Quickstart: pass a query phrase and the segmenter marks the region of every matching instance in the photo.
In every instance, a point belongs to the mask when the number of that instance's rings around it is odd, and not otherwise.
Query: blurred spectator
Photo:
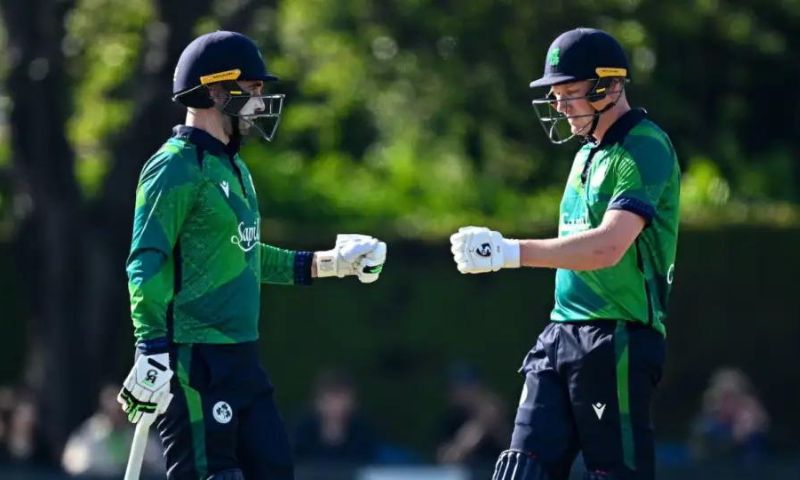
[[[342,371],[328,370],[319,375],[315,383],[315,389],[312,412],[298,425],[295,436],[295,456],[298,461],[334,463],[366,463],[374,460],[377,449],[377,441],[372,429],[358,411],[358,399],[351,377]]]
[[[3,416],[7,416],[4,437],[4,461],[9,464],[24,466],[44,466],[51,465],[51,458],[47,447],[40,433],[38,411],[32,395],[27,392],[23,392],[7,389],[2,393],[4,405],[0,406],[3,410]]]
[[[0,386],[0,465],[8,463],[9,459],[8,444],[7,446],[9,428],[14,404],[14,393],[12,387]]]
[[[494,463],[500,452],[507,448],[510,441],[510,432],[506,409],[500,397],[489,389],[482,380],[474,367],[464,364],[455,365],[450,374],[448,390],[448,399],[449,405],[443,425],[442,439],[437,450],[437,460],[441,463],[462,463],[479,464]]]
[[[756,462],[764,457],[766,446],[766,440],[769,424],[769,416],[756,395],[750,381],[742,371],[734,368],[723,368],[714,373],[703,396],[703,410],[693,423],[690,441],[690,447],[694,458],[700,460],[732,459],[737,457],[747,463]]]
[[[124,473],[135,428],[128,420],[116,401],[116,397],[119,387],[115,385],[107,385],[100,391],[98,410],[72,433],[66,445],[62,458],[62,464],[65,471],[73,475],[85,474],[89,475],[120,476]],[[161,455],[162,451],[160,442],[153,432],[151,434],[146,449],[142,470],[146,474],[163,474],[165,470],[165,462]]]

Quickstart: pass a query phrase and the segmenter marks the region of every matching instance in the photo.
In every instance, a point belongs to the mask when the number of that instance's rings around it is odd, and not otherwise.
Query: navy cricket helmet
[[[183,51],[176,66],[173,78],[173,100],[187,107],[196,108],[218,108],[223,112],[254,127],[268,140],[272,140],[279,121],[284,98],[283,94],[254,95],[243,90],[237,81],[256,81],[269,82],[278,81],[277,77],[268,72],[262,55],[255,43],[248,37],[237,32],[217,31],[200,36],[192,41]],[[222,104],[216,104],[207,87],[212,84],[220,84],[225,92]],[[237,129],[239,122],[233,122]],[[261,125],[262,121],[266,121],[267,125]]]
[[[631,79],[629,62],[623,49],[616,39],[604,31],[591,28],[579,28],[562,33],[556,38],[549,47],[545,61],[544,72],[542,77],[530,83],[531,88],[548,88],[546,95],[532,101],[538,117],[548,137],[553,143],[560,144],[570,140],[578,135],[588,138],[593,134],[600,116],[615,105],[620,96],[612,99],[606,93],[614,80],[623,80],[623,85]],[[569,117],[557,111],[555,97],[552,92],[552,86],[586,80],[594,82],[585,96],[568,98],[560,101],[588,100],[595,110],[593,114]],[[590,130],[573,134],[569,129],[567,119],[585,116],[594,116]]]

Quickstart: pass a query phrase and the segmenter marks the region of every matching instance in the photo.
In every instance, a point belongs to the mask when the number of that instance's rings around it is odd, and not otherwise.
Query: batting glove
[[[358,278],[361,283],[371,283],[377,280],[381,272],[386,259],[387,249],[387,244],[379,240],[375,248],[362,257],[357,266],[357,273]]]
[[[154,417],[165,412],[173,396],[170,392],[170,381],[174,373],[169,366],[169,353],[164,353],[149,355],[140,355],[126,379],[117,399],[126,413],[130,422],[137,423],[144,413]]]
[[[520,268],[520,245],[518,240],[503,238],[500,233],[484,227],[469,226],[460,228],[458,232],[450,237],[452,251],[458,270],[462,273],[480,273],[493,272],[503,268]]]
[[[338,234],[335,246],[332,250],[315,252],[315,261],[318,279],[332,276],[341,277],[353,275],[357,276],[362,283],[371,283],[377,279],[382,270],[386,255],[386,244],[370,236],[355,234]]]

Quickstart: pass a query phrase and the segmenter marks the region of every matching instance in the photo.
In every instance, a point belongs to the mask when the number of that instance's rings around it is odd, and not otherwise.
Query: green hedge
[[[277,386],[280,403],[289,414],[301,407],[310,391],[310,383],[318,369],[330,364],[347,366],[355,372],[367,410],[393,440],[430,448],[439,413],[443,410],[447,366],[454,360],[465,359],[474,362],[514,409],[521,384],[515,371],[545,323],[552,305],[553,273],[549,271],[505,271],[491,275],[463,276],[456,271],[446,244],[390,244],[389,259],[380,282],[364,287],[354,280],[322,281],[310,288],[265,287],[262,325],[264,358]],[[668,363],[654,411],[660,437],[680,440],[687,432],[687,424],[699,407],[699,397],[712,370],[723,365],[738,365],[751,375],[774,419],[777,439],[784,438],[799,427],[800,371],[795,367],[797,343],[800,338],[800,315],[797,308],[800,229],[730,228],[725,229],[682,231],[668,330]]]
[[[290,423],[305,408],[315,374],[326,365],[342,366],[353,370],[366,410],[389,440],[430,452],[436,434],[438,418],[444,408],[447,367],[455,360],[466,359],[477,365],[491,386],[500,391],[512,411],[521,387],[515,370],[545,324],[552,303],[553,273],[545,270],[505,271],[489,275],[463,276],[455,270],[447,244],[390,243],[389,260],[379,283],[361,286],[355,279],[321,280],[311,287],[265,286],[263,295],[262,340],[264,361],[277,387],[278,400]],[[699,407],[699,397],[712,370],[723,365],[738,365],[751,375],[773,418],[775,439],[792,443],[791,432],[800,430],[800,369],[796,369],[796,352],[800,338],[799,285],[796,274],[800,269],[800,229],[738,228],[682,231],[668,330],[668,364],[654,412],[660,438],[681,439],[686,434],[688,422]],[[22,287],[16,281],[8,245],[0,248],[0,288],[3,313],[0,336],[6,340],[0,354],[0,384],[19,379],[25,344],[25,329]]]

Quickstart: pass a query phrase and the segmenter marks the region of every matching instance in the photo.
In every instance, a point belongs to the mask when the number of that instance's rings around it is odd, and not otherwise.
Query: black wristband
[[[311,270],[314,253],[311,251],[297,251],[295,255],[294,264],[294,283],[297,285],[312,285],[312,280]]]
[[[166,337],[157,338],[148,340],[142,340],[136,343],[136,347],[139,353],[146,355],[150,355],[168,352],[170,343]]]

